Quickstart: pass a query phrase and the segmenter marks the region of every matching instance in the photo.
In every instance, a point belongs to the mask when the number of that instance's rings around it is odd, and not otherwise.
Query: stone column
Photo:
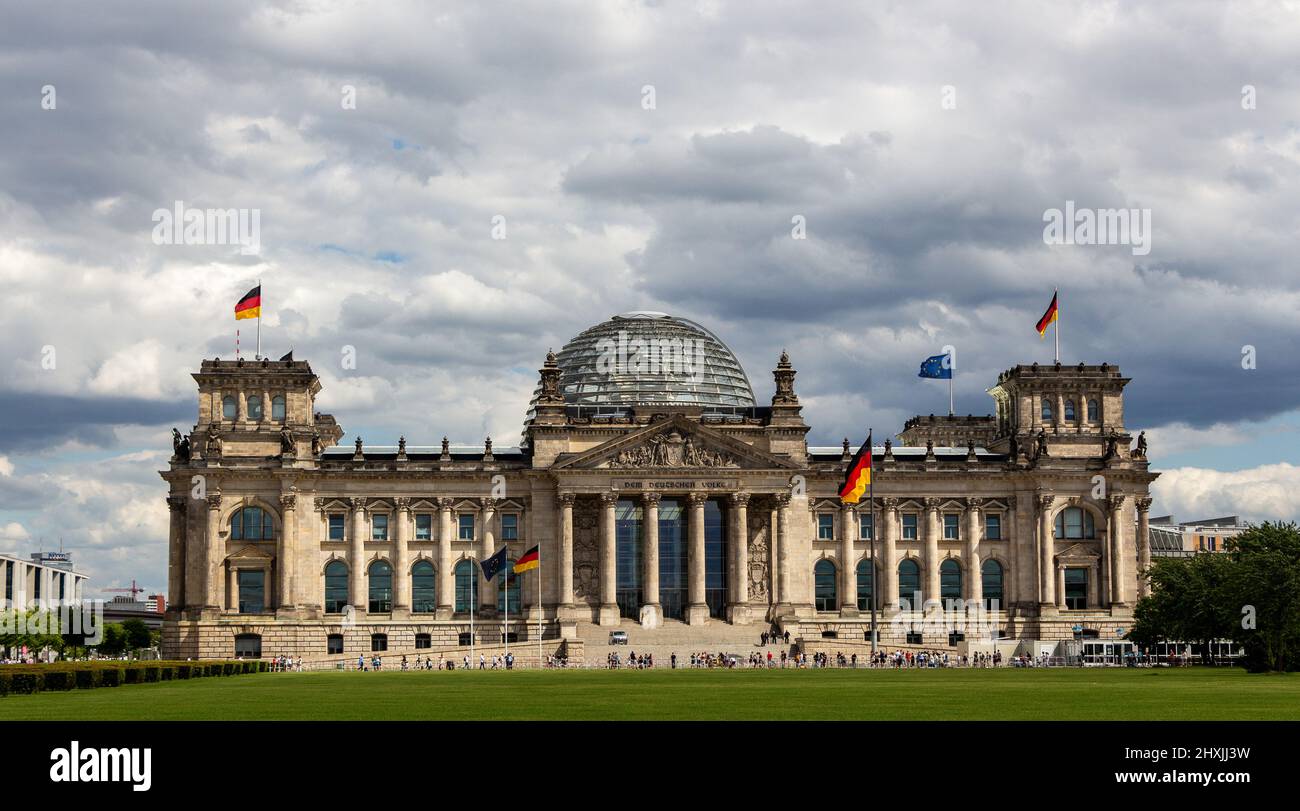
[[[296,491],[280,494],[282,524],[280,536],[277,540],[276,551],[277,598],[280,609],[291,610],[298,601],[294,595],[294,579],[296,551],[295,537],[297,529],[296,507],[297,495]]]
[[[774,497],[772,501],[773,506],[770,510],[769,521],[769,574],[770,604],[774,606],[779,604],[784,596],[780,589],[781,585],[779,574],[780,548],[782,540],[779,536],[779,497]]]
[[[206,593],[205,607],[219,612],[223,604],[221,597],[222,580],[221,575],[222,564],[225,558],[224,542],[220,536],[220,521],[221,497],[220,490],[207,494],[207,526],[205,538],[207,553],[205,585]]]
[[[454,568],[452,562],[452,515],[453,499],[445,497],[436,500],[439,511],[439,522],[437,556],[436,615],[439,620],[451,620],[454,610],[454,597],[455,587]]]
[[[1039,598],[1040,608],[1048,608],[1054,610],[1056,601],[1055,596],[1054,547],[1052,516],[1053,496],[1040,493],[1037,497],[1037,504],[1039,511]]]
[[[616,592],[617,586],[616,510],[618,494],[611,492],[601,493],[600,545],[599,549],[600,571],[600,606],[598,610],[598,624],[602,626],[618,625],[620,618]]]
[[[898,499],[894,497],[884,497],[882,501],[882,546],[881,551],[882,559],[876,571],[876,575],[881,582],[875,587],[881,589],[882,610],[888,613],[896,613],[899,608],[899,591],[897,551],[898,517],[897,513]]]
[[[792,564],[790,552],[791,544],[789,536],[791,521],[791,496],[787,493],[779,493],[775,496],[777,507],[777,533],[779,548],[779,554],[775,559],[779,589],[779,604],[783,609],[791,609],[792,581],[793,573],[791,569]],[[783,610],[777,614],[787,613]]]
[[[187,496],[182,494],[168,496],[170,522],[169,527],[168,588],[167,596],[169,609],[182,609],[185,605],[185,592],[186,516]]]
[[[982,589],[982,572],[979,545],[983,531],[982,510],[983,498],[971,497],[966,499],[967,511],[967,522],[964,553],[966,568],[965,598],[972,603],[978,603],[983,600]]]
[[[232,560],[227,563],[226,574],[226,609],[230,612],[235,613],[239,613],[238,577],[238,572]]]
[[[923,576],[924,590],[923,601],[939,601],[941,592],[939,571],[940,561],[938,544],[942,529],[939,513],[941,501],[938,497],[926,497],[924,501],[925,512],[924,561],[924,572]]]
[[[1090,565],[1089,572],[1088,597],[1088,608],[1096,608],[1099,606],[1099,597],[1098,578],[1099,568],[1098,561],[1094,560]]]
[[[1065,565],[1057,563],[1055,576],[1056,580],[1056,602],[1058,609],[1064,610],[1066,606],[1065,595]]]
[[[367,526],[366,522],[367,498],[352,498],[350,502],[352,509],[352,530],[349,548],[349,603],[358,615],[366,613],[368,608],[367,601],[366,578],[364,568],[364,545]]]
[[[273,610],[274,605],[271,585],[274,581],[272,573],[272,564],[267,564],[262,567],[264,589],[263,587],[263,603],[261,607],[263,612],[269,612]]]
[[[662,621],[662,610],[659,587],[659,504],[662,496],[654,491],[642,494],[644,505],[644,553],[643,557],[645,569],[644,576],[644,599],[643,614],[646,618],[648,627],[657,627]]]
[[[1054,418],[1054,427],[1058,434],[1065,425],[1064,393],[1058,392],[1055,397],[1056,403]]]
[[[698,625],[707,621],[709,613],[705,597],[706,588],[705,565],[704,520],[704,507],[707,497],[704,493],[689,493],[687,497],[689,512],[688,565],[688,604],[686,612],[687,624]]]
[[[396,514],[396,524],[394,540],[393,567],[393,597],[392,606],[394,615],[409,614],[411,606],[411,583],[409,573],[410,564],[409,557],[409,547],[411,530],[410,499],[405,497],[395,498]]]
[[[249,419],[247,407],[247,399],[245,390],[241,387],[237,393],[237,416],[238,422],[245,422]]]
[[[1149,509],[1153,499],[1149,497],[1137,497],[1135,503],[1138,513],[1138,522],[1137,533],[1139,578],[1138,583],[1138,597],[1148,596],[1149,592],[1149,583],[1144,575],[1151,566],[1151,558],[1149,518]]]
[[[1107,539],[1110,557],[1111,585],[1110,599],[1112,606],[1122,607],[1127,604],[1124,582],[1126,577],[1123,538],[1123,520],[1122,513],[1125,497],[1122,493],[1108,496],[1109,511]]]
[[[732,517],[731,521],[733,574],[731,586],[729,590],[731,606],[730,621],[734,624],[746,624],[750,622],[748,582],[749,567],[748,556],[748,505],[751,495],[742,491],[731,495]]]
[[[496,552],[494,534],[492,527],[495,516],[496,498],[486,497],[480,500],[482,511],[480,542],[480,560],[486,560]],[[496,610],[497,600],[497,591],[502,581],[495,579],[489,583],[483,575],[480,567],[476,567],[478,571],[479,581],[480,606],[485,615]],[[498,577],[505,574],[504,570]]]
[[[855,542],[859,533],[856,508],[850,504],[842,504],[841,514],[840,565],[841,581],[839,607],[841,616],[854,617],[858,616],[855,558]]]
[[[563,612],[570,613],[574,606],[573,571],[573,505],[576,496],[572,493],[561,493],[556,497],[560,508],[559,519],[559,550],[557,570],[557,579],[559,606],[557,606],[557,617]]]

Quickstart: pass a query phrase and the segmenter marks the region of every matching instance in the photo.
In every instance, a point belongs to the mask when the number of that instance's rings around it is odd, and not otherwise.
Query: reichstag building
[[[1142,437],[1136,443],[1124,424],[1123,391],[1128,381],[1114,365],[1016,365],[989,382],[994,414],[986,416],[918,416],[873,448],[873,498],[845,505],[836,494],[855,446],[809,447],[793,361],[783,354],[773,368],[770,400],[761,405],[734,353],[711,331],[686,319],[642,311],[614,317],[583,332],[543,362],[517,448],[476,445],[338,444],[345,432],[334,416],[314,410],[322,382],[304,360],[204,360],[196,375],[199,419],[187,435],[176,431],[170,468],[160,473],[170,486],[169,593],[162,645],[166,658],[293,655],[316,661],[378,652],[461,656],[471,641],[482,648],[509,639],[521,659],[561,653],[580,660],[584,644],[604,643],[609,628],[634,627],[642,641],[663,633],[696,633],[702,642],[735,626],[790,632],[792,640],[836,640],[836,645],[864,644],[875,605],[881,644],[942,648],[977,638],[968,631],[933,630],[978,608],[992,624],[979,634],[1022,640],[1114,638],[1130,625],[1148,556],[1149,469]],[[504,545],[511,561],[538,546],[541,568],[486,583],[477,564]]]

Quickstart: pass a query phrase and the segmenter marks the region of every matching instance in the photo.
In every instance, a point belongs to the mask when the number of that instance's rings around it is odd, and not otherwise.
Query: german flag
[[[1057,320],[1058,316],[1058,309],[1057,294],[1055,291],[1051,302],[1047,310],[1037,323],[1036,328],[1041,337],[1043,337],[1048,326]]]
[[[513,568],[514,574],[519,574],[538,567],[540,565],[539,550],[539,546],[534,546],[522,555],[516,562]]]
[[[844,481],[839,491],[839,495],[843,503],[857,504],[871,482],[872,452],[871,446],[872,441],[869,433],[868,438],[860,447],[850,462],[847,468]]]
[[[236,320],[255,318],[260,318],[260,284],[243,296],[235,306],[235,316]]]

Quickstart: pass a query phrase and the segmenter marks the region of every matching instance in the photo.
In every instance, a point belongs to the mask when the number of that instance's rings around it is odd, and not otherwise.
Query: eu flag
[[[485,579],[490,581],[506,566],[508,546],[503,546],[499,551],[481,562],[481,566]]]
[[[945,363],[949,357],[946,353],[939,355],[931,356],[922,362],[918,376],[923,378],[946,379],[952,379],[952,372],[951,363]]]

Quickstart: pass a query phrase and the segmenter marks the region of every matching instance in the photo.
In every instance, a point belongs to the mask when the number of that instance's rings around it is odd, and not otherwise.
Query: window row
[[[385,561],[374,561],[367,570],[367,609],[369,613],[392,613],[393,574],[391,565]],[[411,569],[411,612],[416,613],[435,613],[437,606],[437,589],[435,569],[432,563],[420,560]],[[342,561],[335,560],[326,565],[324,576],[325,586],[325,612],[329,614],[343,613],[348,605],[350,571]],[[458,562],[454,569],[455,593],[454,611],[467,613],[480,604],[477,565],[473,560],[466,559]],[[521,579],[512,572],[515,560],[509,560],[497,583],[497,611],[506,612],[508,603],[509,614],[519,613],[521,609]]]
[[[1040,417],[1043,422],[1052,422],[1054,418],[1054,406],[1051,397],[1041,397]],[[1086,422],[1097,423],[1099,419],[1099,402],[1095,399],[1088,399],[1086,406]],[[1075,400],[1067,397],[1064,401],[1064,421],[1073,423],[1077,422],[1077,417]]]
[[[414,517],[414,541],[430,541],[435,539],[434,527],[436,522],[436,514],[429,512],[415,512]],[[390,513],[375,512],[370,515],[370,541],[390,541]],[[519,515],[515,513],[503,513],[499,515],[500,525],[500,540],[507,541],[519,540]],[[329,513],[327,517],[328,523],[328,539],[334,541],[343,541],[346,537],[347,514],[342,513]],[[457,519],[456,539],[470,541],[476,540],[476,516],[472,514],[458,514]]]
[[[961,513],[943,513],[942,518],[942,538],[946,540],[961,540]],[[835,513],[826,512],[817,514],[817,540],[829,541],[835,540]],[[915,540],[919,538],[918,532],[920,513],[901,513],[901,539],[906,540]],[[1002,516],[998,513],[986,513],[984,539],[989,540],[1002,540]],[[873,531],[873,516],[868,512],[858,514],[860,540],[871,540]]]
[[[839,608],[837,567],[832,560],[822,559],[814,565],[814,603],[817,611],[835,611]],[[916,561],[908,559],[900,562],[897,572],[900,606],[906,611],[912,604],[921,605],[921,584],[920,567]],[[981,566],[982,597],[986,607],[1003,604],[1004,568],[996,559],[986,559]],[[962,566],[957,560],[948,558],[940,566],[940,600],[946,603],[962,598]],[[857,609],[866,611],[870,609],[874,595],[874,566],[870,560],[864,559],[858,563],[856,570],[857,584]]]
[[[264,419],[264,399],[262,393],[255,392],[244,395],[244,399],[246,410],[246,419],[253,421],[260,421]],[[239,399],[237,395],[226,394],[222,399],[222,419],[226,421],[234,421],[239,419],[238,410]],[[286,400],[284,395],[276,395],[271,398],[271,420],[281,422],[285,421],[286,413]]]

